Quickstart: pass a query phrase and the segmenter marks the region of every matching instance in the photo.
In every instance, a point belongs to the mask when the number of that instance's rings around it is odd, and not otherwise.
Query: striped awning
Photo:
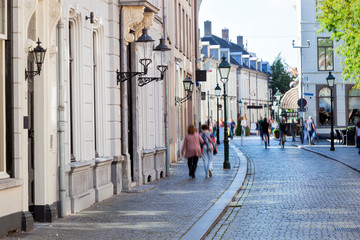
[[[297,86],[293,88],[292,88],[284,94],[283,98],[281,100],[280,107],[283,109],[296,109],[299,107],[297,103],[299,98],[299,87]]]

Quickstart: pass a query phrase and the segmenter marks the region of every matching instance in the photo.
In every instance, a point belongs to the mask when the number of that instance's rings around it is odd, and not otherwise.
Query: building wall
[[[195,85],[193,89],[192,98],[181,104],[175,104],[175,97],[183,98],[186,97],[183,82],[187,75],[196,83],[195,74],[196,64],[195,59],[196,51],[198,51],[195,46],[197,42],[196,37],[196,28],[195,26],[198,9],[194,0],[170,0],[166,2],[167,15],[166,22],[167,44],[171,49],[169,53],[169,66],[168,75],[169,97],[168,101],[169,105],[169,127],[170,157],[170,163],[181,159],[180,152],[183,140],[187,132],[186,131],[189,124],[196,124],[200,121],[199,110],[197,107],[198,97],[199,93]]]
[[[301,59],[299,54],[299,66],[301,66],[301,61],[302,59],[302,70],[304,86],[303,87],[305,95],[304,97],[307,101],[307,110],[305,114],[306,119],[311,115],[314,119],[319,133],[324,134],[329,134],[330,125],[320,126],[319,123],[319,115],[318,96],[320,88],[327,86],[326,78],[329,74],[329,70],[318,70],[318,50],[317,41],[318,37],[330,37],[330,33],[316,33],[319,29],[319,24],[316,20],[316,0],[299,0],[297,3],[299,34],[298,42],[296,44],[305,46],[307,40],[310,40],[310,48],[302,48],[303,57]],[[347,91],[352,84],[347,80],[342,78],[341,74],[342,70],[340,64],[340,57],[335,52],[336,44],[334,41],[334,69],[331,71],[336,80],[335,82],[334,97],[334,121],[335,127],[344,128],[347,124],[347,119],[346,115],[347,111]]]

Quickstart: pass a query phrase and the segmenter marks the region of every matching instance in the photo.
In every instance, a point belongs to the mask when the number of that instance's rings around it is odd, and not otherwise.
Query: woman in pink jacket
[[[190,125],[187,130],[188,134],[186,135],[183,143],[182,150],[181,152],[184,157],[188,159],[189,175],[193,178],[195,178],[195,173],[197,165],[198,159],[198,158],[202,156],[201,144],[205,143],[204,142],[202,138],[196,131],[196,129],[194,125]]]

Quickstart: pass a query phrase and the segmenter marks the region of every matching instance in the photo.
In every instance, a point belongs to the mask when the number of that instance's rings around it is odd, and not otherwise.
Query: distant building
[[[202,49],[202,54],[204,58],[204,68],[208,73],[207,82],[201,85],[202,91],[209,91],[214,94],[214,89],[217,83],[221,84],[217,71],[217,66],[221,61],[221,57],[225,56],[227,61],[231,64],[231,71],[228,83],[229,109],[227,117],[236,120],[238,116],[246,116],[252,124],[253,127],[260,118],[269,117],[270,113],[268,108],[271,94],[268,87],[268,80],[271,74],[270,70],[270,66],[268,62],[264,62],[261,58],[256,57],[256,54],[250,53],[244,48],[242,35],[237,37],[237,43],[233,43],[229,41],[229,29],[223,29],[222,32],[223,39],[212,34],[211,25],[210,21],[204,22],[205,30],[205,36],[201,37]],[[210,106],[210,118],[215,119],[216,109],[216,97]],[[202,103],[202,119],[206,119],[207,113],[207,106],[204,100]],[[222,117],[223,111],[219,111]],[[220,85],[222,89],[224,86]],[[240,99],[242,103],[239,103]]]

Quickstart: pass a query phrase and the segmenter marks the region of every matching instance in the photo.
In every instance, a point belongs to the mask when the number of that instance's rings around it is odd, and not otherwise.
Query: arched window
[[[348,121],[349,125],[353,125],[357,123],[357,122],[360,118],[360,89],[355,89],[357,88],[353,87],[349,90],[348,99],[348,104],[349,108],[348,115]]]
[[[331,124],[331,92],[330,88],[326,87],[324,87],[320,89],[319,94],[319,103],[318,107],[319,111],[319,125],[322,126],[326,126]]]

